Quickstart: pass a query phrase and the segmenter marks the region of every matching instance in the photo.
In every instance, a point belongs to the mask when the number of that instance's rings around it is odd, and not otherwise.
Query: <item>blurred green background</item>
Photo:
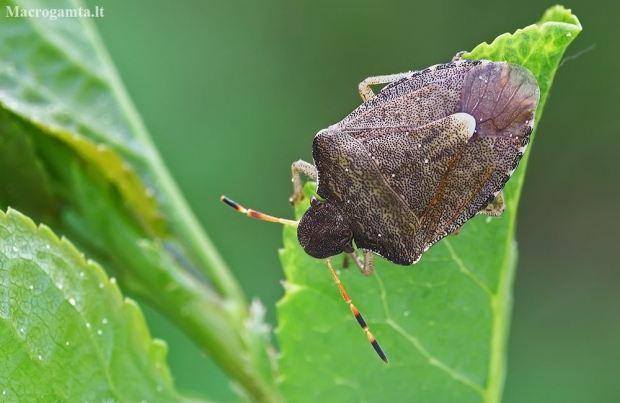
[[[458,50],[469,50],[481,42],[536,22],[553,2],[527,0],[504,2],[495,0],[377,1],[344,1],[232,0],[228,1],[88,0],[88,5],[104,7],[106,17],[95,20],[121,76],[177,182],[249,297],[258,297],[268,309],[268,321],[276,326],[274,303],[283,295],[277,250],[281,245],[281,227],[239,216],[218,200],[223,193],[246,205],[278,216],[293,217],[287,198],[291,195],[290,164],[300,158],[311,161],[311,140],[317,131],[340,120],[360,103],[356,84],[367,76],[418,69],[449,60]],[[617,257],[620,221],[620,131],[619,116],[620,2],[577,0],[563,5],[573,10],[585,28],[565,56],[592,49],[567,62],[559,69],[533,146],[518,221],[519,260],[504,402],[620,402],[620,264]],[[145,307],[152,334],[169,341],[169,360],[178,387],[222,401],[234,401],[227,378],[181,334],[155,312]]]

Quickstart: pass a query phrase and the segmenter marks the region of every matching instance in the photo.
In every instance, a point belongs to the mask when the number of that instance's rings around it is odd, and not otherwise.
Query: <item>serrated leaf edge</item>
[[[39,236],[57,247],[66,254],[84,269],[89,271],[111,292],[110,296],[121,306],[121,317],[116,319],[123,322],[116,324],[123,327],[132,326],[136,332],[126,332],[132,337],[142,334],[141,340],[134,340],[144,346],[144,351],[156,370],[157,374],[170,390],[172,394],[175,393],[170,372],[166,362],[167,345],[162,339],[152,339],[143,314],[137,303],[131,299],[123,296],[115,279],[108,276],[101,266],[92,260],[88,259],[65,237],[59,238],[50,228],[43,224],[37,226],[33,220],[9,206],[6,213],[0,209],[0,221],[12,221],[27,228],[34,235]],[[117,395],[114,383],[109,373],[109,368],[98,352],[97,356],[102,365],[111,392]],[[77,310],[80,316],[82,316],[81,310]],[[93,339],[92,344],[98,345]],[[76,305],[81,301],[76,300]]]

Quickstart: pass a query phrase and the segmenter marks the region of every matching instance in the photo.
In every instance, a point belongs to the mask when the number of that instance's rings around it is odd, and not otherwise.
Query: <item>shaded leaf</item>
[[[91,21],[84,18],[74,18],[55,20],[47,18],[5,18],[0,26],[0,103],[2,107],[32,122],[48,135],[57,138],[71,147],[80,157],[99,168],[118,188],[126,203],[147,229],[160,235],[165,231],[154,195],[156,188],[150,187],[154,180],[148,168],[148,159],[154,157],[154,150],[147,138],[140,138],[135,126],[142,123],[132,121],[133,118],[118,100],[120,95],[115,87],[116,74],[112,68],[102,63],[97,41],[90,27]],[[46,8],[46,4],[34,2],[25,6],[19,1],[5,0],[0,3],[4,11],[7,7]],[[79,5],[70,1],[54,4],[57,8],[76,9]]]
[[[506,346],[516,259],[514,228],[519,196],[527,160],[525,157],[505,189],[507,210],[500,219],[477,216],[469,221],[458,236],[445,238],[429,250],[414,267],[395,266],[377,257],[374,275],[367,277],[360,275],[355,268],[340,271],[341,280],[389,358],[387,366],[377,358],[355,321],[328,273],[325,262],[312,259],[298,246],[295,227],[284,229],[284,248],[280,258],[287,276],[286,293],[278,307],[279,323],[278,333],[281,349],[281,387],[286,400],[298,402],[387,401],[453,402],[500,402],[504,379]],[[540,83],[541,99],[537,113],[538,120],[552,80],[564,50],[581,29],[577,19],[563,8],[554,8],[547,12],[541,23],[500,37],[490,45],[480,45],[466,58],[481,58],[523,64],[530,69]],[[313,191],[312,185],[306,185],[306,201]],[[296,210],[298,218],[307,207],[307,203]],[[337,267],[342,264],[339,256],[334,261]]]

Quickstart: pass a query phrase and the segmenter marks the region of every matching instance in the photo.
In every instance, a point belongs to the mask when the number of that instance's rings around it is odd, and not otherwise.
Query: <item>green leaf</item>
[[[134,302],[123,298],[114,280],[108,278],[103,270],[94,262],[85,260],[75,247],[65,239],[58,239],[47,226],[36,227],[32,221],[14,210],[10,210],[6,213],[0,211],[0,339],[3,358],[0,362],[0,395],[5,401],[22,402],[75,402],[80,401],[101,402],[108,401],[123,402],[156,401],[178,402],[187,401],[175,392],[165,359],[167,348],[163,342],[151,339],[141,312]]]
[[[325,262],[312,259],[298,245],[295,227],[284,229],[284,248],[281,259],[287,278],[285,298],[278,305],[279,327],[277,333],[281,348],[281,388],[286,400],[296,402],[393,401],[448,402],[500,402],[505,373],[506,347],[512,300],[512,288],[516,262],[515,219],[527,158],[524,158],[505,190],[507,209],[501,218],[492,219],[482,216],[472,218],[457,236],[445,238],[426,253],[418,264],[412,267],[396,266],[377,257],[374,275],[367,277],[360,275],[357,269],[340,270],[340,279],[391,361],[386,365],[375,355],[329,275]],[[536,115],[539,120],[554,75],[566,47],[582,29],[577,20],[568,10],[555,6],[546,13],[541,23],[498,38],[491,45],[483,44],[466,56],[522,64],[529,68],[540,83],[542,98]],[[312,184],[305,187],[307,199],[312,193]],[[298,218],[306,208],[307,204],[296,209]],[[334,258],[335,268],[341,267],[342,259]]]
[[[151,303],[174,322],[239,383],[244,393],[259,401],[278,400],[271,358],[265,351],[270,347],[259,316],[251,312],[241,289],[194,216],[163,163],[130,99],[90,18],[43,18],[26,16],[18,18],[3,18],[0,24],[0,169],[0,207],[14,207],[47,224],[56,232],[67,236],[82,250],[116,275],[125,292]],[[41,0],[0,0],[0,9],[13,12],[50,9],[50,2]],[[52,5],[55,10],[74,10],[87,8],[80,0],[58,0]]]

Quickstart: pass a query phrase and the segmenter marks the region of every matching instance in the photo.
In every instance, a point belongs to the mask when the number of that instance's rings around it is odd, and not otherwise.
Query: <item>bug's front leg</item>
[[[363,275],[367,276],[373,273],[374,269],[374,255],[372,252],[364,251],[363,262],[359,257],[356,252],[350,253],[349,254],[353,259],[360,271]]]
[[[371,252],[365,251],[364,254],[364,263],[363,267],[361,271],[363,275],[367,276],[372,274],[374,270],[374,254]]]
[[[303,199],[303,189],[300,174],[301,172],[313,180],[317,180],[318,174],[316,167],[309,163],[302,160],[298,160],[292,164],[292,179],[294,190],[293,196],[289,199],[292,204],[295,204]]]
[[[395,74],[369,77],[359,83],[358,88],[360,95],[364,102],[368,101],[370,99],[375,95],[370,86],[374,85],[387,84],[399,80],[399,79],[411,76],[411,72],[404,73]]]

